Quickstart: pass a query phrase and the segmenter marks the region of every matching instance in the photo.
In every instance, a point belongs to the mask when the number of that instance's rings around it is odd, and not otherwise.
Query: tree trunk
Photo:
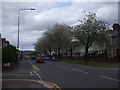
[[[58,48],[58,54],[57,58],[60,59],[61,57],[61,50],[60,52],[61,48]]]
[[[60,48],[58,48],[58,56],[60,56]]]
[[[50,57],[51,55],[51,49],[49,49]]]
[[[85,63],[89,62],[88,61],[88,49],[89,49],[86,45],[85,50]]]
[[[71,54],[70,54],[72,58],[73,54],[72,56],[73,53],[72,46],[70,52],[71,50]]]
[[[46,57],[47,53],[47,52],[45,51],[44,53]]]

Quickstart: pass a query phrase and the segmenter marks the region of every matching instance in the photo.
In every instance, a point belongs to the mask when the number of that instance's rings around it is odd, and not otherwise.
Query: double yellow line
[[[56,89],[54,90],[62,90],[59,86],[51,82],[45,82],[51,85]],[[39,68],[32,63],[28,60],[28,61],[32,66],[35,71],[39,71]]]
[[[23,81],[34,82],[39,83],[39,81],[38,80],[26,79],[0,79],[0,81]],[[53,86],[55,90],[62,90],[59,86],[51,82],[45,82]]]
[[[26,81],[39,83],[38,80],[26,79],[0,79],[2,81],[15,81],[13,80],[20,81]]]
[[[51,85],[56,89],[54,90],[62,90],[59,86],[51,82],[45,82]]]

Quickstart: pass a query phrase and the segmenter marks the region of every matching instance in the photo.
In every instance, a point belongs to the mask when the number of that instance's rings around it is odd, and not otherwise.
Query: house
[[[111,34],[111,45],[112,43],[111,47],[107,48],[107,51],[108,57],[114,57],[118,55],[120,55],[120,25],[116,23],[113,25],[113,30]]]
[[[96,52],[98,54],[103,54],[103,52],[106,58],[109,57],[115,57],[120,55],[120,25],[116,23],[115,23],[112,28],[114,28],[108,33],[110,33],[111,45],[107,46],[104,44],[103,46],[99,47],[96,45],[91,46],[89,49],[89,53],[94,52]],[[85,52],[85,50],[84,46],[81,46],[81,47],[78,45],[73,45],[72,47],[72,51],[73,55],[71,56],[84,56]],[[69,47],[69,51],[68,49],[66,56],[70,56],[71,52],[71,50]]]
[[[1,32],[0,34],[0,48],[11,45],[9,41],[8,41],[4,38],[1,37]]]
[[[2,47],[9,46],[10,44],[8,40],[7,42],[5,38],[2,38]]]

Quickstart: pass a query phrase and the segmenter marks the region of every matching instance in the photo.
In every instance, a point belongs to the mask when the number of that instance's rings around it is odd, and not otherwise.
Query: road
[[[118,81],[119,83],[118,76],[118,68],[98,68],[85,66],[72,64],[61,62],[51,61],[47,61],[44,63],[36,63],[35,60],[28,60],[28,62],[30,62],[39,69],[38,73],[43,80],[48,82],[52,82],[56,84],[61,88],[118,88]]]
[[[7,87],[6,86],[11,88],[13,87],[22,88],[20,87],[29,88],[35,88],[33,87],[39,88],[44,86],[39,86],[41,85],[31,83],[29,86],[30,82],[38,80],[43,81],[48,83],[54,87],[59,88],[118,88],[118,81],[119,83],[118,76],[118,69],[116,68],[98,68],[85,66],[73,64],[61,62],[51,61],[47,61],[44,63],[37,63],[35,62],[37,61],[28,59],[30,60],[23,59],[20,63],[21,66],[17,68],[11,72],[4,72],[3,75],[3,79],[12,79],[16,80],[21,79],[24,81],[22,82],[19,81],[19,84],[14,83],[16,82],[10,82],[12,83],[5,81],[7,82],[3,82],[3,87]],[[8,85],[10,86],[7,86]]]
[[[16,67],[17,68],[13,69],[9,70],[11,69],[3,70],[2,77],[2,79],[1,78],[0,80],[2,80],[2,85],[3,90],[5,89],[6,90],[5,88],[16,88],[14,89],[20,88],[24,88],[35,89],[40,88],[44,88],[48,89],[46,88],[54,89],[54,86],[45,82],[39,78],[37,74],[34,70],[34,69],[28,61],[24,59],[22,59]]]

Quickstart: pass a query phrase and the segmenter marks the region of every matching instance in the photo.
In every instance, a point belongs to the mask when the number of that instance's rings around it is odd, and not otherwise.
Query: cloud
[[[72,0],[75,2],[119,2],[119,0]]]
[[[26,48],[23,46],[27,46],[26,45],[30,47],[31,46],[32,48],[33,44],[34,43],[35,43],[38,38],[38,37],[42,37],[42,35],[44,31],[43,29],[43,31],[41,30],[39,31],[36,30],[32,31],[28,32],[30,31],[22,31],[20,35],[20,46],[24,49]]]
[[[11,43],[12,44],[16,46],[17,44],[17,39],[18,21],[18,10],[24,8],[34,7],[37,10],[33,11],[21,11],[20,14],[20,44],[22,49],[33,49],[33,44],[38,38],[42,36],[42,33],[56,23],[64,23],[68,25],[73,25],[79,22],[77,21],[81,19],[84,17],[84,10],[88,11],[86,12],[92,11],[98,14],[97,15],[97,16],[110,22],[111,24],[117,21],[117,3],[103,2],[86,2],[63,2],[28,2],[30,3],[24,2],[20,3],[16,2],[4,2],[6,3],[2,3],[2,15],[0,12],[0,14],[2,17],[2,25],[3,29],[2,36],[8,39]],[[114,16],[113,14],[114,12]]]
[[[118,2],[120,0],[4,0],[4,2]]]
[[[104,7],[98,9],[97,12],[97,16],[103,19],[104,19],[111,24],[112,24],[118,21],[118,7],[119,6],[115,5],[111,4],[113,5],[102,6]]]
[[[44,12],[38,14],[33,17],[34,20],[32,21],[37,21],[35,22],[40,24],[38,25],[42,24],[40,25],[46,25],[44,26],[48,27],[56,23],[67,23],[65,24],[70,25],[78,21],[80,17],[84,16],[83,15],[82,12],[83,10],[79,8],[77,9],[78,8],[73,8],[73,6],[69,6],[67,7],[56,7]]]

